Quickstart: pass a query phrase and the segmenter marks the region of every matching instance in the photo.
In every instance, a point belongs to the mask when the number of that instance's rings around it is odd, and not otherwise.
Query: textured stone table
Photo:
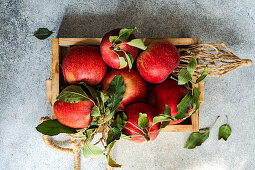
[[[102,1],[65,0],[61,1],[43,0],[0,0],[0,41],[1,45],[0,58],[0,85],[1,89],[0,94],[0,169],[13,170],[19,169],[28,170],[48,170],[57,169],[68,170],[73,168],[73,155],[59,154],[45,146],[40,135],[35,129],[41,116],[50,115],[50,108],[46,101],[45,80],[48,76],[51,63],[51,39],[41,41],[32,37],[25,39],[26,35],[31,34],[40,27],[46,27],[55,31],[52,37],[102,37],[105,32],[117,27],[138,27],[141,32],[140,37],[198,37],[203,43],[218,42],[226,42],[234,53],[242,58],[254,59],[255,54],[254,50],[255,44],[255,2],[251,0],[245,0],[207,1],[203,0],[163,1],[128,1],[124,0]],[[122,169],[157,170],[167,169],[184,170],[213,170],[217,169],[224,170],[250,170],[255,169],[255,139],[254,135],[255,127],[254,111],[255,107],[255,67],[242,67],[226,75],[222,78],[206,78],[205,83],[205,102],[202,106],[200,117],[200,128],[211,125],[217,116],[222,115],[220,119],[212,130],[210,138],[200,147],[193,150],[189,150],[182,148],[190,133],[161,133],[154,143],[136,145],[126,141],[118,142],[114,149],[114,159],[123,165]],[[217,140],[218,127],[226,122],[225,114],[229,114],[229,123],[232,128],[232,134],[227,142]],[[105,169],[105,159],[94,160],[81,158],[82,169]]]

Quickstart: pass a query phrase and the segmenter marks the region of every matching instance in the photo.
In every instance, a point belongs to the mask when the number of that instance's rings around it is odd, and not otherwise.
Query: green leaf
[[[221,139],[226,141],[231,134],[231,129],[229,125],[227,124],[222,125],[219,129],[218,138],[218,140],[222,140]]]
[[[108,133],[107,142],[106,140],[107,145],[116,140],[119,140],[121,135],[121,130],[120,132],[119,128],[115,127],[112,128],[111,127]]]
[[[124,113],[126,112],[122,112],[118,114],[121,116],[121,117],[123,121],[128,121],[128,116]]]
[[[111,112],[110,111],[108,107],[106,109],[106,115],[107,117],[106,122],[110,121],[113,117],[115,113],[115,111]]]
[[[46,28],[40,28],[32,35],[41,40],[43,40],[49,37],[53,32],[49,30]]]
[[[197,87],[193,87],[193,102],[196,106],[196,110],[199,109],[200,105],[199,98],[201,93],[199,89]]]
[[[103,104],[109,99],[109,96],[107,92],[103,90],[101,91],[100,92],[100,97],[102,101],[102,105]]]
[[[85,142],[87,142],[90,138],[94,130],[95,129],[86,129],[85,132],[86,139]]]
[[[184,97],[181,101],[177,106],[177,112],[178,112],[175,117],[177,119],[181,119],[185,118],[188,113],[189,109],[190,111],[190,106],[193,106],[193,100],[192,93],[190,90]]]
[[[165,106],[164,114],[167,115],[171,116],[171,109],[166,103]]]
[[[138,127],[141,129],[146,129],[149,125],[149,121],[146,113],[139,113],[138,123]]]
[[[100,112],[99,107],[95,105],[94,104],[94,108],[93,106],[91,113],[91,116],[95,117],[99,117],[101,115]]]
[[[201,75],[196,81],[196,83],[198,83],[202,81],[207,75],[208,73],[208,67],[206,66],[203,71]]]
[[[134,31],[134,30],[138,28],[135,27],[134,29],[121,29],[119,33],[119,40],[122,41],[126,41],[129,37]]]
[[[98,128],[99,126],[99,125],[95,123],[97,122],[91,122],[89,126],[86,128],[85,133],[86,137],[86,141],[88,141],[90,138],[94,130]]]
[[[161,114],[159,115],[154,117],[153,120],[153,124],[155,124],[161,122],[169,122],[168,125],[172,119],[173,120],[175,119],[171,116],[163,114]]]
[[[113,42],[116,41],[118,38],[118,36],[109,36],[109,40],[111,43],[115,43]]]
[[[140,39],[134,39],[130,41],[127,43],[127,44],[131,46],[133,46],[139,48],[143,50],[146,50],[147,48],[144,44],[142,40]]]
[[[203,142],[204,142],[208,139],[210,132],[211,131],[207,128],[203,129],[200,129],[199,132],[193,132],[189,137],[188,142],[187,140],[185,147],[183,148],[191,149],[195,148],[197,146],[201,146]]]
[[[100,126],[95,122],[91,122],[89,126],[88,125],[87,129],[96,129]]]
[[[128,54],[124,51],[127,61],[129,68],[130,71],[132,68],[133,62],[134,62],[133,58],[131,54]]]
[[[92,100],[89,97],[82,88],[82,87],[74,85],[73,85],[66,87],[60,94],[57,98],[57,100],[66,102],[71,103],[77,103],[81,101]]]
[[[84,87],[88,89],[88,90],[92,96],[93,97],[96,99],[99,97],[99,92],[92,87],[83,82],[80,82],[79,85],[83,85]]]
[[[97,158],[104,157],[105,155],[102,149],[99,148],[99,147],[92,144],[90,144],[86,142],[85,141],[83,148],[83,154],[85,158]]]
[[[110,93],[111,97],[107,100],[107,105],[109,109],[110,112],[113,112],[119,107],[124,95],[125,91],[125,86],[124,81],[121,75],[116,75],[113,79],[109,86],[108,93]]]
[[[165,107],[164,114],[166,118],[166,115],[168,119],[166,122],[166,120],[162,122],[161,127],[161,129],[165,128],[168,124],[169,126],[170,121],[173,120],[177,120],[171,116],[171,108],[166,104],[165,103]]]
[[[121,165],[117,163],[113,160],[112,159],[110,155],[107,155],[107,161],[109,166],[118,168],[122,166]]]
[[[120,56],[119,57],[120,65],[119,69],[125,68],[126,67],[128,63],[126,62],[124,57]]]
[[[187,67],[187,71],[191,74],[189,75],[193,75],[195,69],[197,64],[197,61],[193,56],[189,62],[188,66]]]
[[[38,131],[43,134],[45,135],[52,136],[57,135],[61,133],[66,133],[73,134],[78,132],[74,129],[68,127],[62,124],[56,119],[53,120],[48,120],[43,122],[36,127],[37,131]]]
[[[187,83],[192,80],[192,76],[191,75],[187,70],[188,69],[181,69],[178,75],[178,85],[183,85]]]
[[[115,121],[111,123],[111,127],[116,127],[120,129],[121,130],[124,128],[127,122],[127,120],[124,120],[119,113],[116,117]],[[124,111],[123,113],[125,114]]]

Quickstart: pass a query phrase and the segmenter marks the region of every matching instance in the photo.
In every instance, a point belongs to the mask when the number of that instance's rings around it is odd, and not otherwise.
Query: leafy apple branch
[[[120,65],[119,69],[125,68],[128,64],[129,69],[132,69],[132,66],[134,62],[133,56],[120,47],[119,44],[123,42],[128,40],[131,34],[133,34],[136,29],[137,31],[137,28],[135,27],[130,29],[124,28],[119,31],[119,35],[117,36],[109,36],[109,40],[112,44],[113,45],[109,48],[119,57]],[[143,50],[146,50],[147,48],[141,39],[134,39],[126,43],[131,46],[133,46],[139,48]],[[125,56],[125,57],[120,55],[119,52],[123,52]]]

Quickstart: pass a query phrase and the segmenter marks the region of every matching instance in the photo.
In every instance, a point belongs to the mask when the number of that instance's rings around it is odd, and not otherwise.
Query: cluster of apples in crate
[[[158,135],[160,129],[170,124],[178,124],[187,118],[192,109],[191,104],[185,107],[186,113],[182,113],[182,117],[175,117],[182,108],[176,107],[189,92],[185,85],[178,85],[178,81],[168,79],[173,70],[177,67],[180,61],[180,57],[177,48],[169,42],[164,40],[155,40],[146,47],[143,43],[141,39],[136,39],[133,33],[137,28],[132,29],[116,29],[109,32],[103,37],[99,48],[95,46],[72,46],[62,61],[62,70],[65,81],[71,85],[67,87],[60,93],[54,105],[54,112],[59,122],[67,127],[78,129],[91,127],[91,122],[100,125],[105,123],[109,123],[115,119],[110,127],[118,126],[122,133],[129,136],[128,140],[138,143],[154,140]]]

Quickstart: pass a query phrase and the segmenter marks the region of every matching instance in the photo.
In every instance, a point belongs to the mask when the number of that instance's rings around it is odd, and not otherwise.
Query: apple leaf
[[[109,98],[109,97],[108,93],[104,90],[103,90],[101,91],[100,92],[100,97],[103,105]]]
[[[107,157],[107,161],[109,166],[118,168],[122,166],[121,165],[117,163],[113,160],[112,159],[110,155],[105,156]]]
[[[175,117],[177,119],[181,119],[185,118],[188,113],[188,110],[189,112],[191,106],[193,106],[193,98],[192,93],[190,90],[183,98],[179,104],[177,106],[177,112],[178,112]]]
[[[112,44],[113,43],[118,39],[118,36],[109,36],[109,40]]]
[[[139,113],[138,123],[138,127],[141,129],[146,129],[149,125],[149,121],[146,113]]]
[[[191,75],[187,70],[188,69],[185,68],[181,69],[178,75],[178,85],[182,85],[186,84],[190,81],[192,80],[192,76]]]
[[[170,121],[173,120],[174,120],[176,119],[172,117],[171,114],[171,109],[166,103],[165,106],[164,115],[166,115],[171,116],[168,118],[172,119],[168,121],[163,121],[161,125],[161,128],[165,128],[168,124],[169,126]]]
[[[99,117],[101,114],[100,115],[100,110],[98,106],[94,105],[91,112],[91,116],[95,117]]]
[[[197,61],[193,56],[189,62],[188,66],[187,67],[187,71],[191,74],[189,75],[193,75],[195,69],[197,64]]]
[[[222,140],[221,139],[226,141],[231,134],[231,129],[229,125],[227,124],[222,125],[219,129],[218,138],[218,140]]]
[[[117,167],[115,168],[120,167],[122,166],[120,165],[113,160],[112,159],[110,153],[112,148],[116,142],[116,140],[114,140],[114,141],[107,145],[104,151],[107,151],[108,150],[106,157],[107,159],[108,165],[112,167]]]
[[[134,30],[138,29],[136,27],[132,29],[127,29],[125,28],[120,30],[119,35],[119,40],[122,41],[126,41],[129,37],[134,31]]]
[[[111,127],[113,128],[109,128],[111,129],[109,130],[106,142],[108,146],[111,142],[112,142],[116,140],[119,140],[121,135],[121,133],[120,129],[116,127]]]
[[[102,149],[99,148],[99,147],[92,144],[90,144],[86,142],[85,141],[83,148],[83,154],[85,158],[97,158],[104,157],[105,155]]]
[[[124,51],[123,51],[125,54],[129,68],[130,71],[132,68],[133,62],[134,62],[133,58],[131,54],[128,54]]]
[[[160,114],[160,115],[154,117],[153,120],[153,124],[155,124],[161,122],[162,122],[161,127],[161,129],[166,127],[170,122],[171,120],[175,120],[176,119],[172,117],[171,114],[171,108],[167,105],[165,103],[165,107],[164,114]]]
[[[187,140],[185,147],[183,147],[189,149],[193,149],[197,146],[201,146],[203,142],[205,142],[208,138],[210,133],[210,129],[208,128],[203,128],[205,129],[200,129],[199,132],[193,132],[189,137],[188,142]]]
[[[172,120],[173,120],[175,119],[171,116],[163,114],[159,114],[159,115],[154,117],[153,120],[153,124],[155,124],[161,122],[166,122],[167,125],[166,126],[167,126],[170,122]],[[166,127],[164,125],[164,127],[162,127],[162,128]]]
[[[115,76],[109,86],[108,93],[109,93],[111,97],[107,100],[107,105],[109,109],[110,112],[113,112],[119,107],[124,95],[125,91],[125,87],[124,80],[121,75],[120,76],[119,74]]]
[[[41,40],[43,40],[49,37],[53,32],[49,30],[46,28],[40,28],[32,35]]]
[[[167,115],[171,116],[171,109],[166,103],[165,106],[164,114]]]
[[[143,50],[146,50],[147,48],[144,44],[142,40],[140,39],[134,39],[126,43],[131,46],[133,46],[139,48]]]
[[[128,63],[126,62],[124,57],[120,56],[119,57],[120,65],[119,69],[125,68],[126,67]]]
[[[100,126],[95,122],[91,122],[90,124],[86,129],[86,130],[91,129],[96,129]]]
[[[76,85],[73,85],[66,87],[59,95],[56,99],[60,101],[62,101],[70,103],[77,103],[81,101],[92,100],[89,97],[82,88],[82,87]]]
[[[91,122],[89,126],[86,128],[85,133],[86,137],[86,141],[88,141],[90,138],[94,130],[98,128],[100,126],[95,122]]]
[[[199,89],[197,87],[193,87],[193,102],[196,106],[196,110],[199,109],[200,105],[199,98],[201,93]]]
[[[127,115],[123,112],[119,114],[116,116],[116,117],[115,121],[111,123],[111,127],[116,127],[120,129],[121,130],[124,128],[127,122]]]
[[[57,135],[61,133],[66,133],[73,134],[78,132],[74,129],[68,127],[62,124],[56,119],[52,120],[48,120],[43,122],[36,127],[37,131],[39,131],[41,133],[45,135],[52,136],[53,136]]]
[[[196,83],[198,83],[202,81],[207,75],[208,73],[208,67],[206,66],[203,71],[201,75],[196,81]]]
[[[88,89],[88,90],[92,96],[93,97],[96,99],[100,98],[99,97],[99,92],[90,86],[83,82],[81,82],[77,84],[81,85],[85,86],[84,87]]]

